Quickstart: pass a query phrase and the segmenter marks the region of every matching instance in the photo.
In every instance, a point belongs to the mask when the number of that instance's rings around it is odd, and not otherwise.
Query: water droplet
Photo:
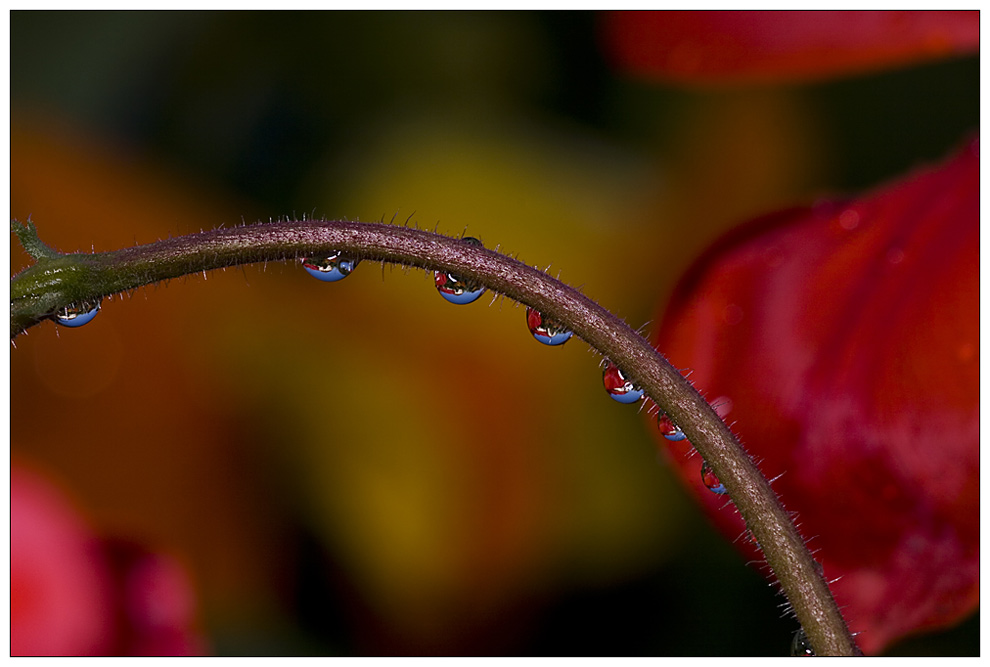
[[[848,231],[854,230],[860,223],[860,214],[856,211],[852,209],[847,209],[838,215],[838,224],[844,229]]]
[[[792,642],[791,649],[791,656],[814,656],[816,655],[802,627],[795,632]]]
[[[710,403],[711,405],[720,418],[725,418],[731,411],[733,407],[733,400],[727,396],[720,396]]]
[[[73,328],[80,327],[88,323],[96,316],[100,309],[101,305],[101,299],[94,302],[81,302],[77,304],[72,304],[56,312],[56,322],[60,325]]]
[[[552,346],[561,345],[571,338],[572,332],[566,329],[553,320],[544,316],[538,311],[527,306],[526,314],[528,327],[535,338],[542,343]]]
[[[443,298],[452,303],[459,304],[469,304],[478,299],[485,291],[484,287],[473,281],[459,278],[453,274],[435,271],[435,284],[438,291]],[[475,246],[482,246],[482,242],[474,237],[463,237],[462,241]]]
[[[322,259],[305,258],[301,260],[303,266],[309,274],[321,281],[334,282],[341,280],[349,275],[360,261],[339,252],[336,252]]]
[[[603,374],[603,382],[605,387],[611,398],[621,403],[627,404],[634,403],[640,399],[643,395],[644,391],[635,385],[626,378],[618,367],[610,362],[607,365]]]
[[[673,441],[678,441],[685,440],[686,436],[680,428],[674,424],[670,418],[666,414],[662,412],[658,414],[658,427],[662,435],[667,439]]]
[[[721,495],[728,493],[725,487],[714,473],[707,461],[704,461],[701,470],[701,477],[704,484],[708,489],[714,493]]]

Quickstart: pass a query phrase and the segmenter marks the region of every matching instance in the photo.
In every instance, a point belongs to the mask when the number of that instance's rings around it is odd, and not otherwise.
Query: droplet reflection
[[[725,487],[714,473],[707,461],[704,461],[701,470],[701,477],[704,484],[709,490],[716,494],[722,495],[728,493]]]
[[[336,282],[348,276],[360,261],[344,254],[336,252],[322,259],[310,258],[305,258],[301,260],[303,266],[310,275],[324,282]]]
[[[101,305],[101,300],[94,302],[81,302],[77,304],[72,304],[56,312],[55,319],[59,325],[72,328],[80,327],[90,322],[99,312]]]
[[[680,428],[674,424],[672,420],[664,413],[658,413],[658,427],[661,434],[667,439],[673,441],[678,441],[685,440],[686,436]]]
[[[535,338],[542,343],[552,346],[560,345],[568,341],[573,334],[568,330],[553,320],[543,315],[538,311],[527,306],[526,314],[528,327]]]
[[[435,271],[435,285],[441,296],[449,302],[462,305],[474,302],[486,291],[484,287],[473,281],[461,278],[451,273]],[[482,247],[482,242],[474,237],[463,237],[461,240],[471,245]]]
[[[618,402],[626,404],[634,403],[640,399],[643,395],[644,391],[635,385],[626,378],[618,367],[609,362],[606,367],[603,373],[603,382],[606,390],[612,398]]]
[[[795,632],[792,642],[791,649],[791,656],[799,657],[800,656],[814,656],[816,655],[802,627]]]

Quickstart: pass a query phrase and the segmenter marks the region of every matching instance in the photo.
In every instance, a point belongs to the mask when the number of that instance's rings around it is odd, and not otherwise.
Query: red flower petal
[[[204,653],[204,643],[195,628],[195,599],[184,570],[167,557],[149,552],[142,548],[96,537],[68,501],[44,478],[17,464],[11,466],[11,655],[191,655]]]
[[[120,655],[141,656],[171,656],[204,655],[206,647],[196,628],[196,598],[186,573],[179,563],[167,555],[151,552],[139,544],[118,540],[109,540],[104,543],[106,553],[113,566],[121,616],[118,651]]]
[[[112,643],[114,627],[108,613],[93,613],[108,608],[112,597],[108,570],[100,558],[98,545],[74,510],[58,492],[43,478],[17,465],[11,465],[10,511],[11,655],[104,655]]]
[[[651,78],[683,83],[768,82],[822,78],[977,52],[979,47],[979,12],[937,11],[670,11],[662,12],[610,12],[604,24],[605,49],[619,67]]]
[[[829,578],[842,577],[831,588],[863,650],[873,654],[906,633],[953,624],[978,606],[979,548],[979,165],[977,140],[959,155],[939,168],[926,170],[859,200],[781,213],[750,223],[709,251],[684,277],[666,312],[656,345],[676,366],[693,368],[692,382],[730,412],[723,414],[768,477],[788,510],[796,511],[799,524]],[[719,511],[725,501],[701,486],[699,457],[686,458],[689,447],[658,438],[726,535],[735,540],[744,527],[735,511]]]

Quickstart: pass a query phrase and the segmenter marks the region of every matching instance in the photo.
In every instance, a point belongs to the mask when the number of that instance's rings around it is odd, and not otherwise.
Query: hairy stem
[[[340,250],[360,258],[450,272],[532,307],[571,330],[636,381],[654,403],[678,425],[725,486],[772,569],[817,655],[853,655],[859,653],[815,561],[771,488],[738,441],[699,392],[642,337],[614,315],[584,295],[539,270],[491,250],[429,232],[383,224],[314,220],[277,222],[208,231],[111,252],[56,254],[39,241],[32,226],[13,228],[38,262],[11,279],[11,339],[70,304],[88,301],[174,277],[242,264],[324,256]]]

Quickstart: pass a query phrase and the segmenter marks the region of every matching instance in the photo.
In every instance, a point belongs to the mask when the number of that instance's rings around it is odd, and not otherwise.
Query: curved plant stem
[[[187,274],[243,264],[346,252],[365,260],[376,260],[454,273],[535,309],[564,325],[624,371],[681,428],[724,485],[765,556],[817,655],[853,655],[859,653],[815,561],[772,489],[732,433],[698,391],[642,337],[614,315],[578,291],[521,262],[491,250],[429,232],[383,224],[314,220],[277,222],[208,231],[111,252],[56,254],[38,240],[32,225],[11,227],[38,262],[11,279],[11,338],[52,315],[57,309]]]

